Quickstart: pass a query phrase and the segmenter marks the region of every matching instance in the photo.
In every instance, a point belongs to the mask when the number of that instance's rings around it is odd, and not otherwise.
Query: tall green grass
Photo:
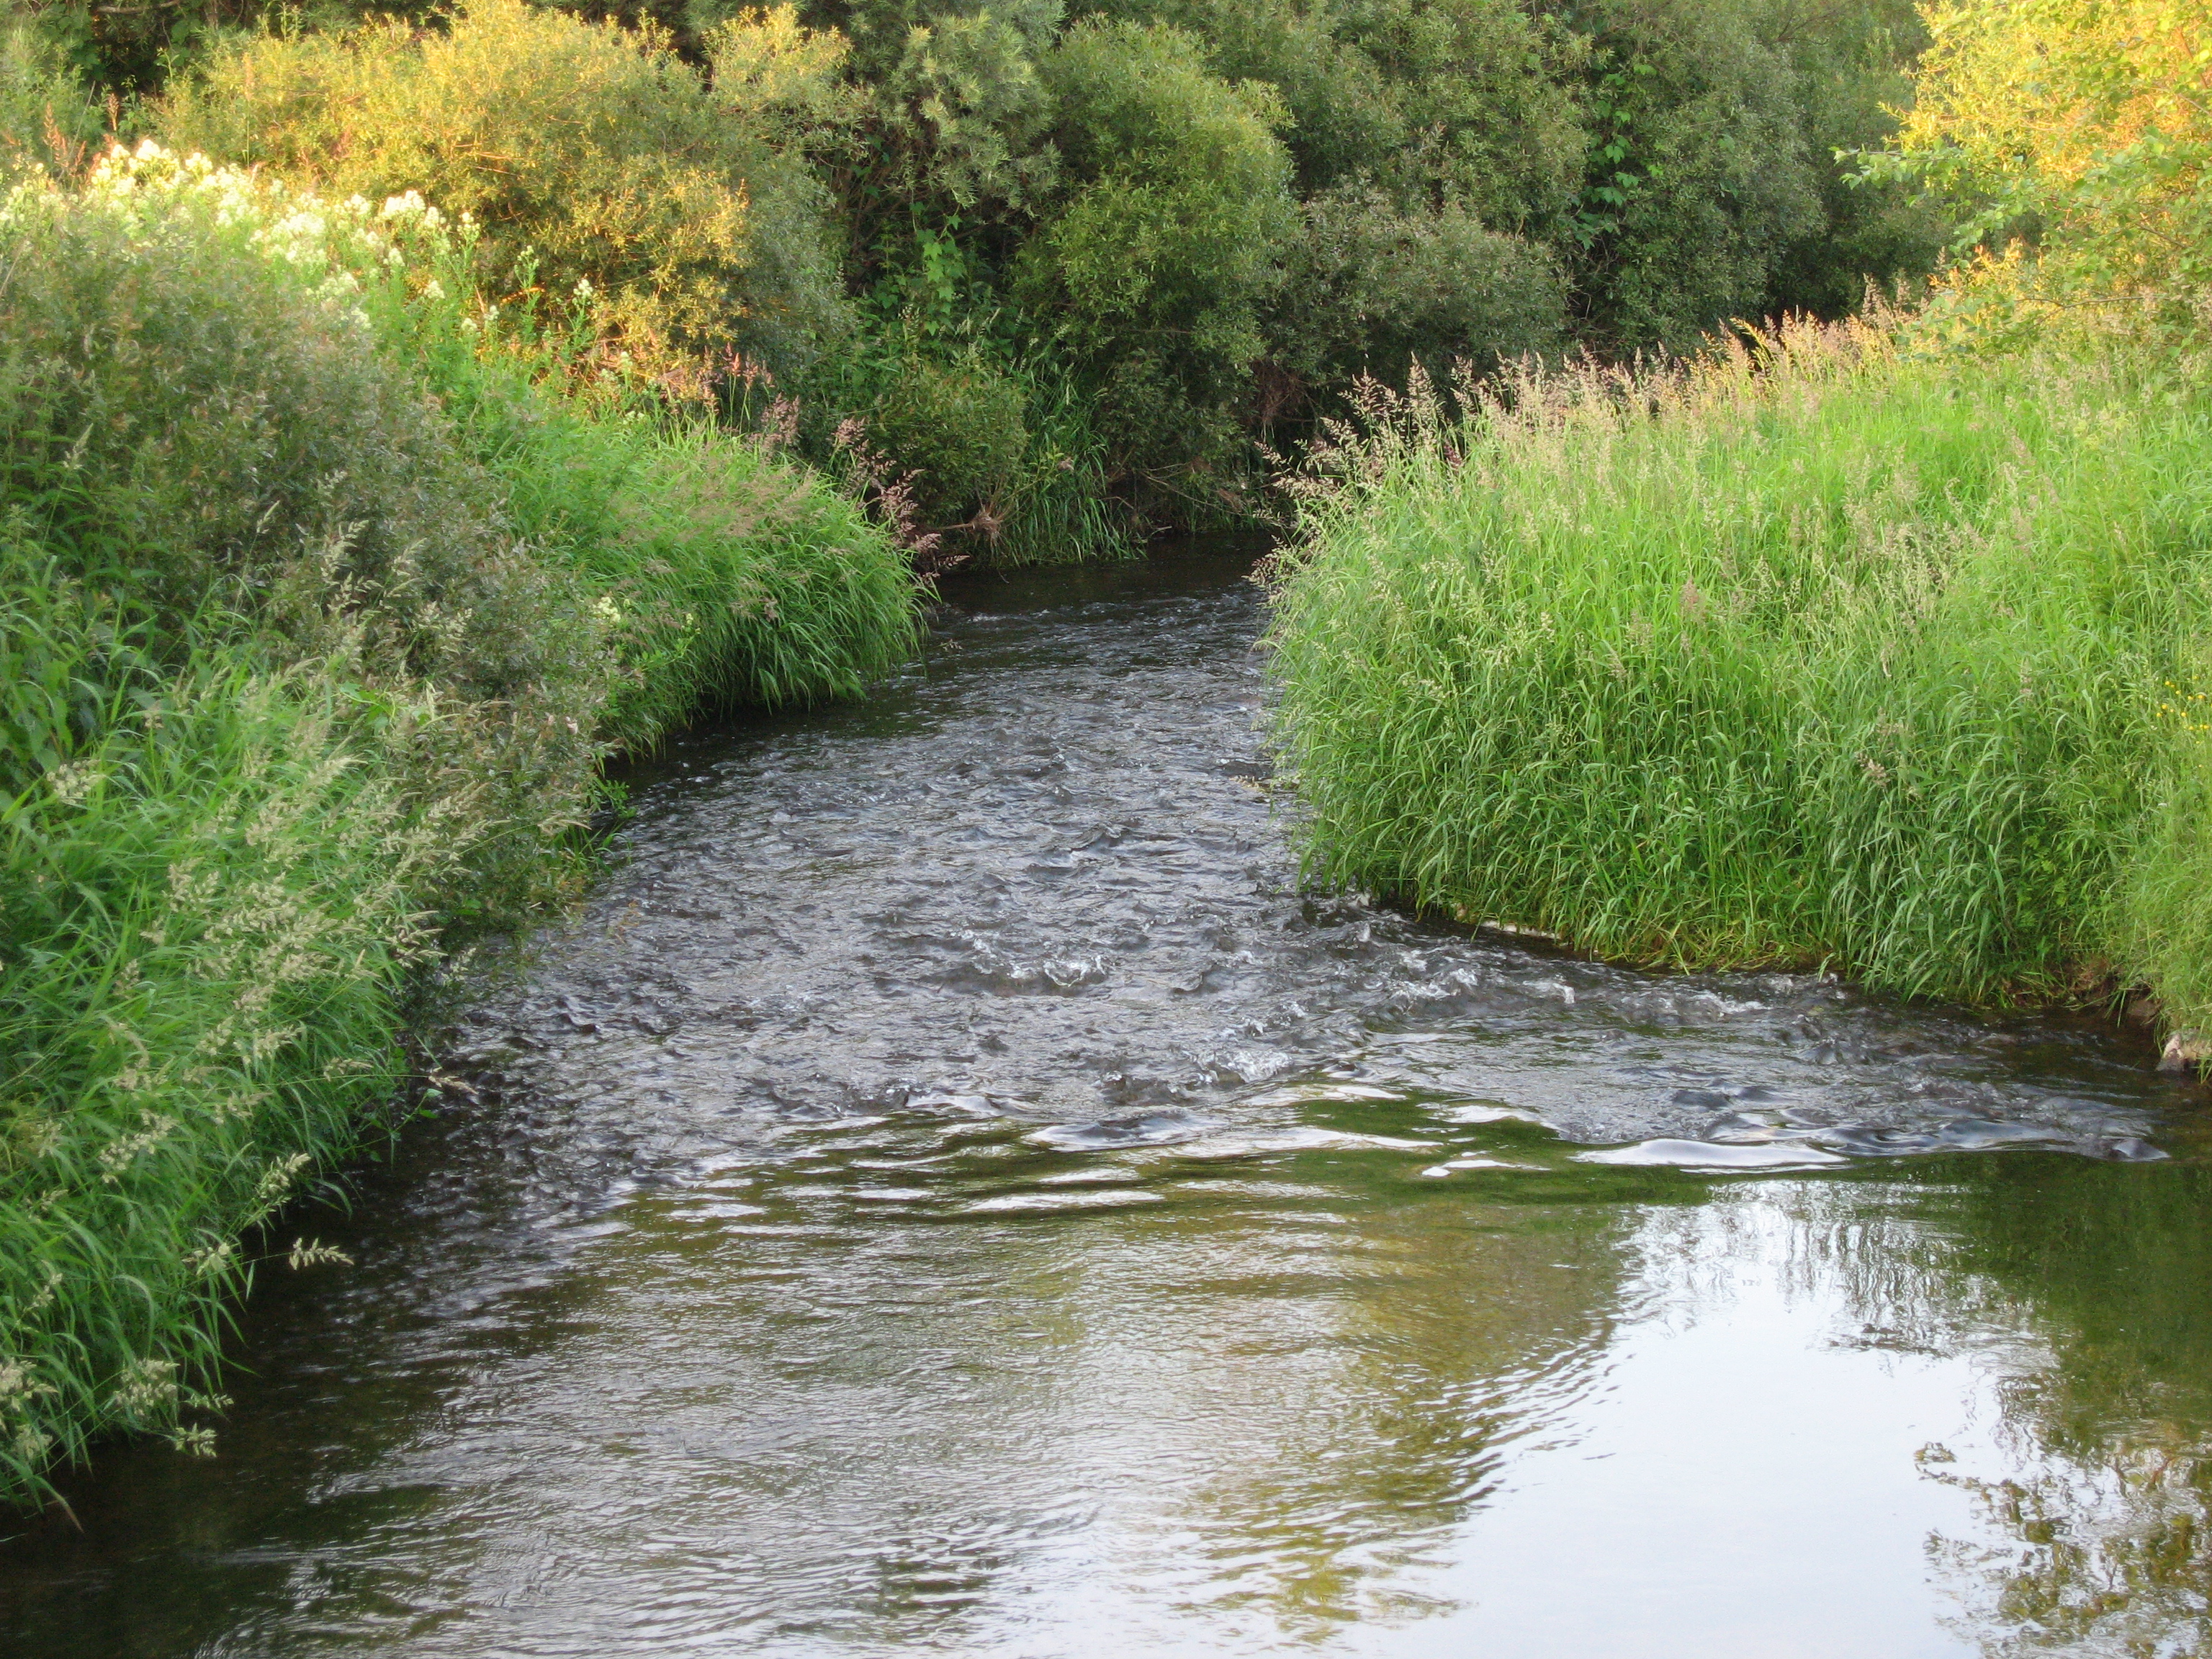
[[[2212,404],[2187,375],[2148,374],[2118,358],[1916,360],[1875,322],[1790,327],[1674,369],[1536,374],[1471,394],[1463,416],[1430,396],[1370,399],[1365,428],[1340,433],[1304,482],[1301,537],[1280,561],[1273,639],[1282,740],[1303,794],[1304,854],[1317,874],[1425,905],[1556,931],[1596,954],[1673,966],[1826,963],[1893,992],[1990,1002],[2055,994],[2112,971],[2151,978],[2191,1018],[2206,1000],[2212,911],[2202,899],[2207,669],[2197,644],[2212,607]]]
[[[812,471],[699,418],[639,408],[595,409],[551,396],[499,361],[476,360],[444,382],[462,437],[504,488],[509,516],[544,562],[577,582],[614,647],[618,664],[599,729],[618,749],[650,749],[673,728],[708,710],[748,704],[771,707],[854,696],[912,653],[918,638],[915,580],[863,506]]]
[[[181,673],[161,665],[127,605],[75,580],[41,548],[0,537],[0,1492],[35,1492],[44,1468],[107,1429],[155,1429],[191,1449],[208,1443],[179,1413],[211,1404],[223,1308],[250,1276],[245,1234],[357,1141],[400,1073],[398,1000],[404,975],[429,944],[418,896],[459,862],[477,824],[453,803],[412,802],[361,736],[362,689],[310,671],[276,675],[240,651],[205,649]],[[439,718],[434,707],[386,702],[388,733]]]
[[[701,711],[747,704],[773,707],[855,695],[910,654],[919,639],[915,576],[897,548],[859,500],[764,440],[719,426],[698,404],[669,397],[665,386],[607,374],[592,305],[534,289],[496,307],[483,301],[475,234],[412,203],[380,222],[410,257],[398,264],[377,247],[341,245],[333,251],[362,283],[364,305],[388,354],[423,380],[453,422],[455,440],[498,483],[509,526],[526,538],[539,562],[582,593],[617,659],[599,730],[618,749],[646,749]]]

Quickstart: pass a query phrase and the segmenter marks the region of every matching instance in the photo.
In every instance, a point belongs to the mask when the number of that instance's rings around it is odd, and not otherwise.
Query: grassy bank
[[[273,1240],[256,1229],[374,1129],[400,1071],[410,980],[457,936],[517,923],[574,889],[601,757],[648,744],[704,703],[790,702],[852,692],[904,656],[915,635],[915,586],[903,556],[854,500],[763,448],[578,373],[557,307],[489,308],[469,283],[472,243],[416,204],[334,204],[154,150],[112,157],[79,190],[33,181],[0,203],[0,1492],[35,1495],[44,1470],[110,1429],[152,1430],[204,1449],[223,1314]]]
[[[1881,325],[1803,325],[1672,372],[1540,375],[1477,398],[1466,418],[1399,403],[1328,458],[1285,568],[1273,638],[1285,742],[1305,803],[1304,850],[1316,873],[1416,903],[1539,927],[1608,957],[1678,966],[1826,963],[1885,990],[1994,1003],[2140,979],[2185,1021],[2212,1012],[2204,836],[2212,669],[2200,646],[2212,597],[2212,408],[2198,377],[2089,352],[1914,358]]]

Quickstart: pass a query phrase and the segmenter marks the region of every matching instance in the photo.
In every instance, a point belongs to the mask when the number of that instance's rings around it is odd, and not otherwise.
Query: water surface
[[[1883,1003],[1810,976],[1655,977],[1581,962],[1527,940],[1300,891],[1261,737],[1260,598],[1230,557],[962,586],[917,668],[868,703],[700,732],[633,778],[636,816],[596,897],[463,1024],[449,1067],[471,1085],[360,1186],[350,1217],[304,1218],[355,1265],[270,1274],[244,1319],[237,1398],[213,1462],[120,1448],[65,1485],[71,1508],[0,1551],[0,1644],[36,1656],[1148,1654],[1882,1656],[2206,1653],[2212,1320],[2200,1095],[2152,1073],[2146,1050],[2087,1022],[1989,1022]]]

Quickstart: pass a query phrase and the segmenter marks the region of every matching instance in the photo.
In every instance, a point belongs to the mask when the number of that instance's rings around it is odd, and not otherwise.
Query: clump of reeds
[[[2193,644],[2208,614],[2203,557],[2212,546],[2212,410],[2179,379],[2150,385],[2121,357],[1923,360],[1879,316],[1738,337],[1690,362],[1615,371],[1585,366],[1399,398],[1370,392],[1361,422],[1338,428],[1299,481],[1301,534],[1279,565],[1273,641],[1283,742],[1302,790],[1305,855],[1318,874],[1470,916],[1529,923],[1612,957],[1680,966],[1825,963],[1888,990],[1984,1001],[2051,994],[2112,966],[2179,986],[2149,941],[2186,933],[2200,962],[2212,927],[2184,919],[2156,876],[2201,830],[2204,750],[2161,706],[2208,689]]]

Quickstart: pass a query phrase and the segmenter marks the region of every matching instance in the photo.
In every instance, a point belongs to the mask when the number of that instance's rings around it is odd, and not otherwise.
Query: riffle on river
[[[1230,556],[960,586],[916,669],[866,703],[700,732],[630,778],[635,811],[597,895],[462,1023],[447,1068],[471,1085],[356,1184],[350,1213],[300,1218],[354,1264],[267,1273],[243,1320],[217,1458],[118,1447],[64,1485],[68,1504],[0,1549],[0,1648],[42,1659],[243,1656],[1480,1655],[1508,1659],[1883,1659],[2046,1652],[2174,1658],[2212,1652],[2212,1204],[2201,1091],[2154,1073],[2148,1050],[2087,1021],[1988,1021],[1875,1000],[1811,976],[1652,976],[1300,888],[1263,746],[1262,599]]]

